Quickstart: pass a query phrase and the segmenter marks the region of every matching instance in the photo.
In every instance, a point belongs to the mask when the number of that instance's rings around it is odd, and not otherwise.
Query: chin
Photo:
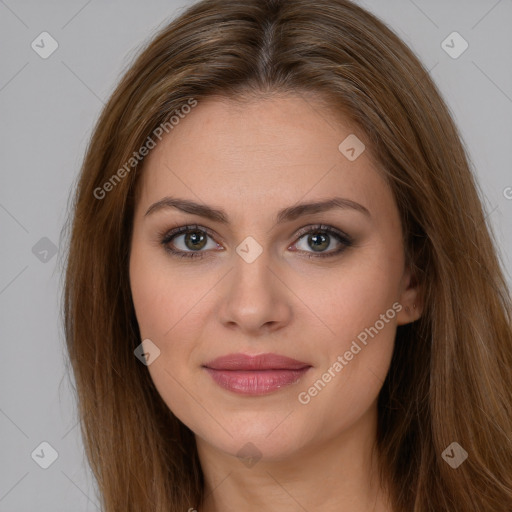
[[[227,439],[224,435],[222,439],[212,438],[207,438],[203,440],[218,450],[219,450],[229,455],[240,459],[249,468],[254,462],[274,462],[285,461],[294,455],[302,446],[298,441],[298,436],[288,430],[287,435],[283,437],[283,432],[279,435],[274,436],[263,433],[259,433],[253,429],[249,428],[245,430],[238,431],[236,436]]]

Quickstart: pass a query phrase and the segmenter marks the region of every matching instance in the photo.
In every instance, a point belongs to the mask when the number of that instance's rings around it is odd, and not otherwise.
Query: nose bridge
[[[236,249],[236,256],[234,259],[234,270],[232,276],[232,292],[237,295],[247,303],[256,302],[257,296],[264,295],[267,297],[260,297],[270,301],[273,287],[270,252],[269,248],[265,248],[261,245],[252,237],[248,237],[238,245]]]
[[[272,274],[271,269],[272,264],[269,250],[266,249],[253,260],[248,261],[239,255],[235,265],[235,274],[237,274],[238,279],[242,284],[258,287],[263,284],[270,285],[269,278]],[[252,258],[254,255],[251,249],[249,249],[248,253]]]

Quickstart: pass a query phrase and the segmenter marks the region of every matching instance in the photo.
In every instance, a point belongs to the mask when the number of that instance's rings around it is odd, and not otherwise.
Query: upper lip
[[[306,368],[312,366],[307,363],[303,362],[284,356],[272,353],[268,353],[257,355],[251,355],[240,353],[235,354],[230,354],[219,357],[203,365],[208,368],[216,370],[246,370],[250,371],[259,370],[297,370]]]

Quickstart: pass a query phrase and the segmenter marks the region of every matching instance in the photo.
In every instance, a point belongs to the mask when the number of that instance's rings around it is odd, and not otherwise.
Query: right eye
[[[161,241],[166,251],[175,256],[182,258],[203,258],[203,250],[207,245],[208,241],[208,237],[212,237],[211,232],[206,228],[196,225],[179,226],[165,233]],[[211,249],[220,248],[219,244],[213,243]],[[182,246],[176,249],[177,244]]]

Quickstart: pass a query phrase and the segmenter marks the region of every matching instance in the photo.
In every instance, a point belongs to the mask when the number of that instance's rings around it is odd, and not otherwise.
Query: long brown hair
[[[391,367],[379,397],[378,447],[382,458],[382,478],[390,487],[395,512],[485,512],[512,510],[512,356],[511,301],[491,229],[487,224],[478,185],[474,180],[462,140],[432,79],[413,53],[387,26],[363,9],[347,0],[204,0],[193,5],[161,31],[138,56],[108,101],[96,126],[85,157],[74,199],[64,295],[65,335],[75,380],[84,446],[98,484],[104,512],[183,511],[201,506],[204,484],[193,433],[172,414],[155,389],[146,367],[132,353],[141,342],[130,292],[128,262],[137,181],[142,170],[143,158],[126,165],[163,123],[171,134],[169,118],[185,104],[215,95],[235,99],[275,93],[317,95],[331,112],[345,115],[366,134],[368,147],[392,188],[400,213],[407,259],[423,292],[424,313],[418,321],[398,328]],[[441,457],[444,450],[455,441],[464,448],[469,458],[455,470]]]

